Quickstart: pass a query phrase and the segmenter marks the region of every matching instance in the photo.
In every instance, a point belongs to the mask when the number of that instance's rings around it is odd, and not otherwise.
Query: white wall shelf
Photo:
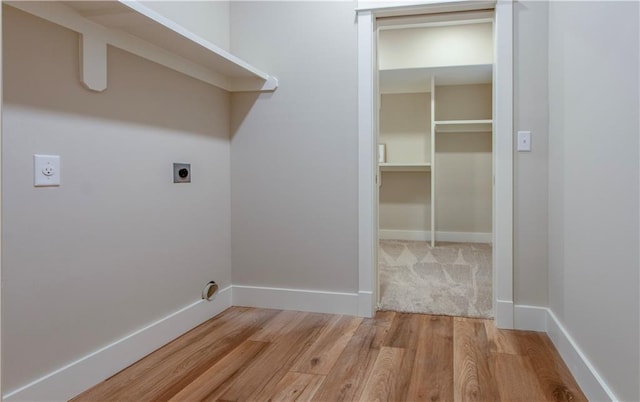
[[[441,133],[475,133],[492,132],[492,120],[488,119],[489,120],[456,120],[438,121],[434,121],[435,131]]]
[[[380,170],[384,172],[427,172],[431,171],[431,163],[414,163],[416,164],[408,163],[379,163]]]
[[[99,92],[105,90],[107,85],[107,70],[106,66],[107,44],[119,48],[230,92],[255,91],[274,91],[278,86],[278,79],[256,68],[225,50],[185,29],[171,20],[148,8],[139,1],[65,1],[36,2],[26,1],[7,1],[9,5],[36,16],[65,27],[80,34],[81,79],[88,89]]]

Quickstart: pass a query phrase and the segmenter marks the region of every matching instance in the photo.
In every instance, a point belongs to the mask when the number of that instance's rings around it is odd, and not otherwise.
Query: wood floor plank
[[[323,382],[326,377],[322,375],[310,374],[295,372],[288,372],[279,383],[275,389],[280,390],[271,398],[268,400],[283,402],[296,401],[300,402],[313,400],[313,397]]]
[[[420,319],[418,318],[420,315],[408,313],[398,313],[394,318],[386,340],[383,346],[408,349],[416,349],[420,330]]]
[[[387,335],[395,314],[394,312],[377,312],[375,319],[364,319],[347,344],[330,373],[313,399],[319,401],[349,401],[358,400],[364,389],[366,379],[376,360],[380,348]]]
[[[397,391],[396,383],[397,378],[396,373],[400,370],[405,351],[405,349],[389,347],[382,347],[373,366],[364,388],[363,392],[359,400],[364,402],[385,401],[402,401],[401,397],[393,393]]]
[[[226,401],[267,400],[276,393],[278,384],[290,369],[293,363],[301,354],[305,352],[325,326],[332,316],[323,314],[306,313],[305,318],[290,332],[284,333],[270,344],[261,355],[257,357],[249,367],[244,371],[243,376],[229,383],[220,392],[213,395],[214,398]]]
[[[225,312],[214,319],[198,327],[135,363],[126,370],[113,382],[114,376],[76,398],[75,401],[115,400],[120,401],[148,401],[167,400],[203,373],[215,362],[231,351],[255,332],[262,324],[277,314],[277,310],[242,308]]]
[[[296,311],[288,311],[280,311],[277,315],[267,322],[248,339],[250,340],[264,342],[272,342],[282,335],[284,333],[288,333],[295,329],[308,314],[308,313]]]
[[[394,311],[377,311],[375,314],[375,323],[380,326],[389,328],[398,313]]]
[[[411,401],[454,401],[453,384],[453,317],[439,316],[425,316],[420,332],[414,365],[406,400]]]
[[[73,399],[77,401],[274,401],[282,400],[347,401],[494,401],[579,402],[587,400],[545,333],[497,330],[491,321],[389,312],[379,312],[371,319],[322,314],[233,307],[152,353],[143,359]],[[299,372],[317,370],[325,374]],[[309,363],[317,358],[317,365]]]
[[[484,327],[483,321],[479,319],[456,318],[454,320],[454,355],[453,359],[454,371],[454,400],[459,401],[484,401],[491,402],[500,400],[496,384],[491,372],[489,345]]]
[[[372,348],[379,349],[384,346],[384,342],[387,340],[389,331],[390,331],[395,318],[398,313],[390,311],[377,311],[372,322],[377,328],[375,337],[372,342],[371,345]]]
[[[173,402],[194,401],[204,401],[209,399],[211,395],[215,393],[221,385],[232,380],[238,376],[240,372],[267,347],[269,343],[246,340],[231,352],[212,366],[200,376],[190,383],[169,400]]]
[[[417,354],[417,349],[403,349],[404,352],[402,358],[401,363],[395,375],[396,377],[393,382],[393,387],[390,394],[393,395],[394,401],[407,401],[411,378],[413,372]]]
[[[517,339],[514,335],[515,331],[496,328],[494,320],[485,320],[484,323],[485,329],[489,343],[491,353],[504,353],[508,354],[519,355],[521,352]]]
[[[552,401],[567,401],[578,402],[587,401],[586,397],[580,389],[565,363],[561,359],[549,337],[545,334],[536,332],[528,332],[520,331],[515,334],[523,353],[527,355],[530,359],[533,369],[544,392],[547,400]]]
[[[362,321],[362,318],[349,316],[336,316],[321,332],[313,344],[295,363],[291,370],[297,372],[313,374],[327,375],[332,368],[349,341]]]
[[[495,377],[501,380],[497,383],[501,401],[518,402],[544,401],[546,398],[543,390],[536,377],[530,375],[534,371],[529,358],[530,357],[511,354],[497,353],[492,356],[492,361]]]

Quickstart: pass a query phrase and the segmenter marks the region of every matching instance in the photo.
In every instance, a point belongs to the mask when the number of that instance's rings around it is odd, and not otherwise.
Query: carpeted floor
[[[492,249],[490,244],[438,242],[433,249],[428,241],[380,240],[379,255],[380,306],[382,310],[456,316],[493,318],[492,299]]]

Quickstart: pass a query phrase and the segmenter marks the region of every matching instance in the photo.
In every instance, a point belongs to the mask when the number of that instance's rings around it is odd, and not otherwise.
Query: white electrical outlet
[[[60,156],[54,155],[36,155],[34,157],[34,186],[38,187],[47,186],[60,186]]]

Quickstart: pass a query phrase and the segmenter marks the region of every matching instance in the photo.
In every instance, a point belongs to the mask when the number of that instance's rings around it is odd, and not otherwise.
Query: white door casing
[[[494,9],[494,20],[493,119],[494,124],[493,137],[494,186],[493,193],[493,297],[496,325],[501,328],[514,328],[513,277],[513,0],[483,1],[459,1],[443,0],[389,7],[382,5],[357,9],[358,37],[358,82],[359,194],[359,315],[370,317],[374,315],[378,298],[376,259],[377,251],[377,228],[376,141],[377,103],[375,54],[376,50],[376,17],[440,13],[444,12]]]

